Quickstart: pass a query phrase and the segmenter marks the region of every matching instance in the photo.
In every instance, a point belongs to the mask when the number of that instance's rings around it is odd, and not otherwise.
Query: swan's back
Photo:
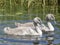
[[[19,23],[15,22],[15,26],[19,27],[23,27],[21,26],[26,27],[33,27],[33,25],[34,27],[33,22],[29,22],[25,23],[21,24],[23,23]]]

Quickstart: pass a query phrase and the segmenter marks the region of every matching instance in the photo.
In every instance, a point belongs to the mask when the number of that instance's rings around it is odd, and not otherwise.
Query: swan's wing
[[[29,22],[25,23],[24,24],[15,22],[15,25],[18,27],[22,27],[20,26],[27,27],[32,27],[33,26],[33,22]]]
[[[35,29],[30,27],[29,29],[30,33],[30,35],[38,35],[38,33],[34,30]]]
[[[41,29],[45,31],[49,31],[49,28],[43,24],[42,25]]]

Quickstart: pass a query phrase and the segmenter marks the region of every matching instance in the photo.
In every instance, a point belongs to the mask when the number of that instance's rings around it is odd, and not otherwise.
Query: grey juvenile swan
[[[55,22],[55,18],[53,14],[48,14],[46,15],[47,27],[42,21],[41,26],[41,30],[46,32],[50,31],[54,31],[54,28],[52,24],[51,25],[51,20],[54,20]]]
[[[42,38],[42,32],[40,26],[39,28],[40,23],[39,25],[40,22],[39,17],[34,18],[34,22],[33,20],[34,23],[33,23],[35,27],[34,28],[30,27],[25,27],[21,26],[20,28],[20,26],[15,28],[6,27],[5,26],[4,31],[6,34],[19,35],[40,35]]]

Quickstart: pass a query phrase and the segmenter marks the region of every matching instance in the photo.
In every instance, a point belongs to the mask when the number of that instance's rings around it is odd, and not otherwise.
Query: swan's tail
[[[5,27],[4,29],[4,33],[8,33],[8,30],[11,28],[9,27]]]

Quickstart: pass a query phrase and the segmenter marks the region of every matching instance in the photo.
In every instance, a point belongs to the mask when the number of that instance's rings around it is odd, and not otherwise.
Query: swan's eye
[[[8,28],[7,29],[8,31]]]
[[[40,19],[37,20],[40,21]]]

